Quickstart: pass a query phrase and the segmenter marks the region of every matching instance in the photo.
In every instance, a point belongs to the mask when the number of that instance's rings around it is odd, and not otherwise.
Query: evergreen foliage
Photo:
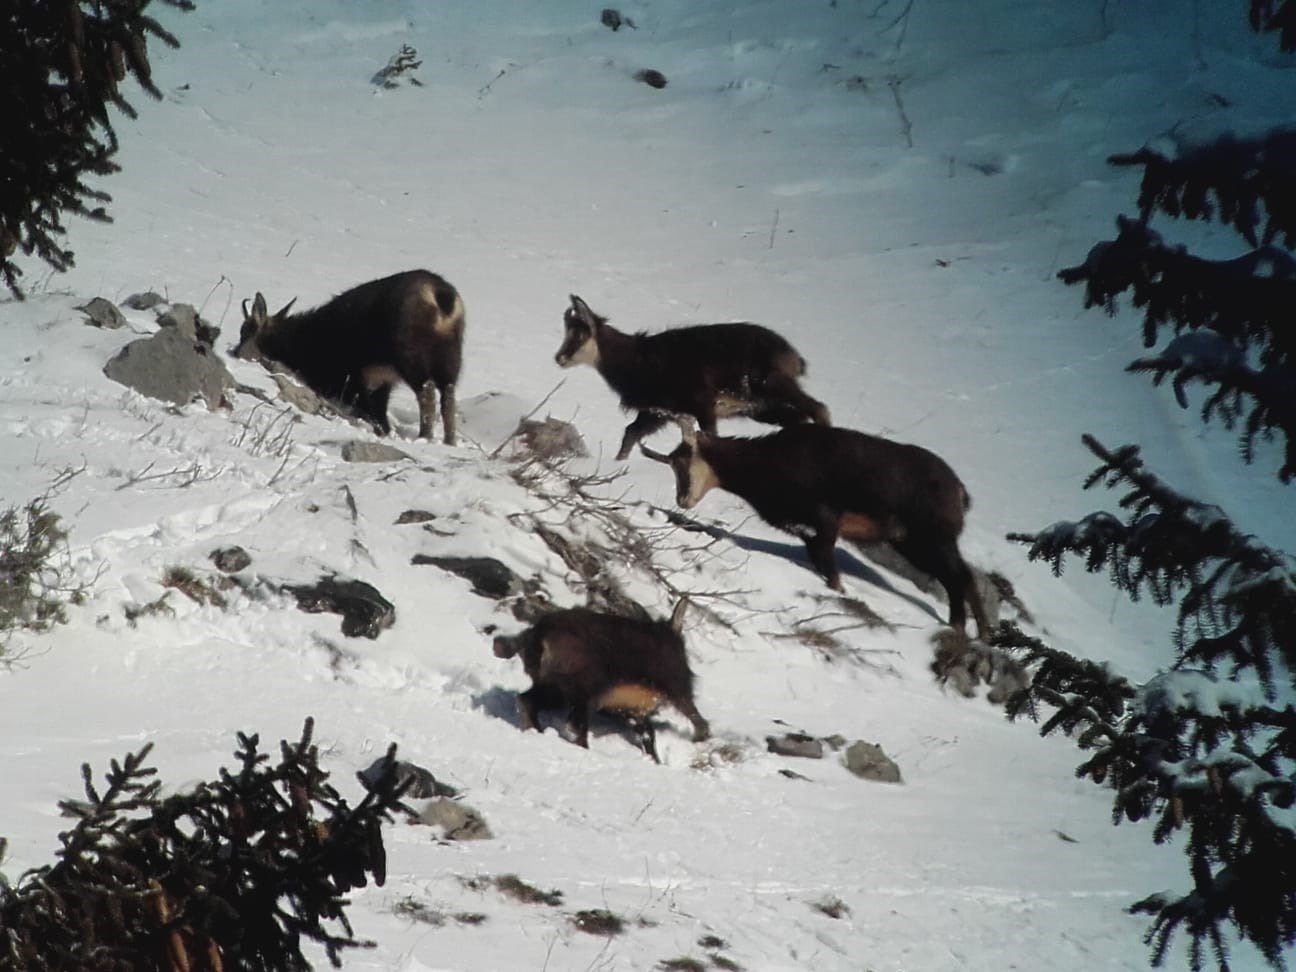
[[[368,783],[369,793],[353,809],[341,798],[319,766],[310,718],[297,744],[280,743],[280,763],[271,767],[256,735],[238,734],[237,772],[220,771],[218,779],[181,794],[160,798],[154,770],[145,764],[152,744],[112,765],[102,790],[93,783],[89,765],[82,766],[86,800],[61,802],[60,809],[78,822],[60,837],[59,862],[25,873],[13,887],[0,878],[0,971],[29,972],[76,969],[133,972],[221,972],[225,970],[310,970],[300,947],[303,939],[321,942],[334,968],[345,948],[371,945],[355,938],[345,912],[349,890],[385,880],[385,852],[380,827],[395,809],[410,812],[399,800],[405,787],[397,784],[395,746],[390,746],[383,771]]]
[[[1041,703],[1052,708],[1040,731],[1066,730],[1089,755],[1076,774],[1113,787],[1113,822],[1152,819],[1157,844],[1183,833],[1191,890],[1152,894],[1130,907],[1153,918],[1147,937],[1153,966],[1161,964],[1177,931],[1187,931],[1190,966],[1229,969],[1230,933],[1254,944],[1274,968],[1287,969],[1284,953],[1296,938],[1296,559],[1238,530],[1222,509],[1183,496],[1145,467],[1137,445],[1111,449],[1085,435],[1100,464],[1084,485],[1123,489],[1122,515],[1101,512],[1010,538],[1030,545],[1030,558],[1047,560],[1059,575],[1069,558],[1081,558],[1088,571],[1107,571],[1113,584],[1130,597],[1178,607],[1173,666],[1139,686],[1104,667],[1058,651],[1007,623],[994,641],[1038,666],[1033,686],[1009,700],[1009,716],[1039,718]],[[1140,218],[1119,217],[1117,239],[1095,245],[1083,264],[1058,273],[1065,283],[1086,285],[1085,303],[1115,312],[1122,293],[1143,310],[1144,346],[1152,347],[1168,332],[1166,346],[1128,366],[1159,384],[1168,377],[1184,408],[1190,383],[1209,386],[1200,416],[1240,428],[1240,458],[1252,463],[1257,440],[1281,439],[1284,459],[1277,473],[1284,483],[1296,478],[1296,258],[1296,132],[1283,129],[1249,141],[1225,136],[1208,145],[1112,156],[1112,165],[1143,165]],[[1233,260],[1206,260],[1165,242],[1148,224],[1156,213],[1229,225],[1252,249]],[[1284,31],[1283,45],[1296,44],[1296,2],[1252,4],[1253,23]]]
[[[37,497],[21,507],[10,507],[0,512],[0,666],[11,664],[10,639],[20,629],[43,631],[66,620],[66,603],[81,603],[88,590],[73,579],[65,550],[66,533],[57,514],[50,510],[45,497]]]
[[[19,300],[23,295],[17,280],[22,271],[11,260],[17,251],[35,255],[61,273],[74,265],[74,253],[61,245],[64,212],[102,221],[110,221],[104,206],[111,196],[88,185],[86,179],[118,171],[112,157],[118,145],[109,114],[110,106],[133,118],[136,112],[121,93],[121,84],[129,74],[154,98],[162,97],[152,81],[147,48],[149,37],[177,47],[176,39],[144,12],[152,0],[0,0],[0,123],[0,271],[0,277]],[[170,6],[186,10],[193,8],[191,0],[161,0]]]

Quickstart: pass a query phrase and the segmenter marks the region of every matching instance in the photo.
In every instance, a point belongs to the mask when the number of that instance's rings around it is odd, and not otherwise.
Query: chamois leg
[[[784,426],[794,425],[806,421],[827,426],[832,424],[828,408],[822,403],[804,392],[795,378],[779,373],[768,377],[762,393],[762,401],[751,417],[757,421]]]
[[[839,592],[844,591],[835,557],[835,549],[839,531],[838,518],[825,510],[816,523],[810,526],[811,531],[804,541],[811,563],[819,574],[824,577],[829,587]]]
[[[910,538],[893,542],[894,548],[920,570],[932,575],[945,589],[949,603],[949,626],[957,630],[966,631],[967,605],[971,606],[980,638],[984,639],[990,637],[990,626],[971,571],[953,541],[928,543]]]
[[[387,410],[392,387],[390,383],[385,383],[370,389],[362,389],[356,400],[357,406],[361,412],[373,425],[378,434],[384,436],[389,435],[391,430],[388,418]]]
[[[692,723],[694,730],[693,741],[700,742],[710,739],[710,730],[708,722],[700,713],[692,701],[685,699],[673,700],[673,705]]]
[[[642,749],[655,763],[660,764],[660,760],[655,745],[655,731],[650,718],[646,717],[631,717],[630,722],[631,728],[635,733]]]
[[[573,742],[582,748],[589,749],[588,738],[590,711],[591,706],[589,702],[583,700],[577,702],[571,706],[568,722],[568,726],[573,736]]]
[[[419,412],[419,438],[431,440],[433,433],[433,426],[437,412],[437,387],[430,378],[418,388],[416,394]]]
[[[544,693],[534,686],[532,689],[518,693],[516,700],[520,724],[520,728],[524,731],[534,729],[541,732],[538,721],[538,712],[541,706]]]
[[[452,382],[440,385],[441,399],[441,407],[444,444],[452,446],[456,444],[457,430],[456,385]],[[431,433],[429,428],[429,439]]]
[[[659,412],[645,410],[639,412],[634,420],[626,427],[620,447],[615,457],[615,461],[622,461],[628,458],[631,452],[641,439],[657,431],[666,425],[668,420],[667,416]]]

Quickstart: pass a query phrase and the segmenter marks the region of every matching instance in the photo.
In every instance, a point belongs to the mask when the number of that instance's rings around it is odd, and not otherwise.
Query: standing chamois
[[[659,763],[651,717],[663,703],[669,703],[692,722],[695,742],[709,738],[710,728],[693,703],[693,680],[681,632],[687,601],[680,599],[669,621],[648,621],[601,613],[585,608],[559,610],[545,616],[518,635],[495,637],[493,645],[494,656],[507,659],[520,654],[525,671],[533,686],[516,697],[522,730],[539,729],[538,714],[541,709],[567,708],[569,728],[576,744],[587,749],[590,712],[601,711],[626,717],[644,750],[654,761]]]
[[[798,381],[806,372],[806,362],[786,340],[768,328],[750,323],[726,323],[675,328],[653,334],[626,334],[612,327],[605,318],[594,313],[580,297],[571,294],[571,305],[564,313],[565,336],[554,360],[564,368],[582,364],[592,365],[620,397],[622,407],[639,413],[626,429],[616,459],[625,460],[639,440],[662,428],[673,414],[692,415],[706,432],[715,433],[717,417],[745,416],[764,423],[788,426],[807,421],[830,426],[829,410],[802,390]]]
[[[265,298],[257,292],[250,311],[246,300],[242,303],[245,318],[234,354],[241,359],[276,361],[295,371],[310,388],[322,396],[356,408],[383,436],[391,431],[386,411],[392,387],[400,379],[416,393],[419,411],[419,437],[432,438],[439,390],[445,444],[455,442],[455,386],[461,367],[465,315],[464,304],[457,290],[440,276],[425,270],[411,270],[356,286],[314,309],[290,315],[295,298],[273,315],[268,315]]]
[[[834,555],[838,536],[857,541],[886,541],[916,568],[934,577],[946,590],[949,601],[949,624],[960,631],[966,629],[966,604],[971,606],[981,639],[989,637],[990,628],[974,579],[956,544],[971,502],[966,488],[946,462],[926,449],[843,428],[799,424],[756,439],[723,437],[696,431],[687,420],[679,420],[684,440],[669,456],[640,446],[647,457],[671,465],[676,478],[678,504],[686,509],[695,506],[710,489],[718,487],[741,497],[769,524],[803,538],[811,563],[835,591],[844,590]]]

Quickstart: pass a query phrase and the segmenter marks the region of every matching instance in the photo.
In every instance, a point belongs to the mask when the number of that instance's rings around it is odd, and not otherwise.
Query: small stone
[[[344,461],[357,463],[362,462],[378,463],[385,462],[393,462],[413,459],[409,454],[397,448],[384,443],[353,440],[343,444],[341,451],[341,456]]]
[[[94,326],[109,329],[117,329],[125,326],[127,321],[115,304],[103,297],[95,297],[86,304],[78,306],[77,309],[83,311],[86,315],[88,323]]]
[[[664,74],[658,70],[652,69],[646,69],[637,72],[634,76],[635,79],[657,89],[661,89],[666,87],[668,82]]]
[[[854,774],[864,779],[880,782],[902,783],[899,767],[894,761],[887,757],[880,746],[859,739],[848,747],[843,758],[843,765]]]
[[[243,570],[251,564],[251,557],[242,547],[232,546],[215,550],[208,556],[219,570],[225,573],[233,573]]]
[[[430,512],[426,511],[410,509],[402,512],[394,522],[398,525],[426,523],[436,519],[436,515]]]
[[[130,295],[122,302],[122,306],[137,310],[144,310],[152,308],[165,302],[165,298],[153,291],[147,291]]]
[[[505,564],[495,558],[478,557],[433,556],[417,554],[410,560],[413,565],[432,565],[464,578],[472,584],[474,593],[497,600],[520,593],[524,590],[521,578]]]
[[[394,762],[395,782],[398,787],[409,783],[409,787],[404,791],[403,797],[413,799],[424,799],[434,797],[454,797],[458,792],[454,787],[438,782],[430,771],[414,763],[398,760]],[[372,790],[388,767],[387,757],[380,757],[358,775],[366,788]]]
[[[445,797],[439,797],[432,800],[419,815],[420,822],[432,826],[443,827],[444,837],[449,840],[468,840],[489,839],[494,836],[481,814],[473,808]]]
[[[766,736],[767,750],[775,754],[784,756],[815,759],[823,758],[823,745],[821,741],[808,735],[800,733],[788,733],[781,736]]]
[[[313,585],[287,585],[282,589],[295,597],[299,608],[308,613],[330,612],[342,615],[341,631],[348,637],[362,636],[372,639],[377,638],[381,631],[391,626],[395,620],[395,607],[372,586],[361,581],[329,576],[322,578]]]

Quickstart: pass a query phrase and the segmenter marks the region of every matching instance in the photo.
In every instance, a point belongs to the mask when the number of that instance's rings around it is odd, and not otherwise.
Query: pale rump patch
[[[389,365],[371,365],[361,369],[361,375],[365,388],[370,391],[382,387],[391,385],[401,381],[400,376],[394,368]]]
[[[624,714],[641,718],[650,715],[660,707],[663,701],[662,694],[648,686],[627,683],[616,685],[606,691],[595,700],[595,707],[602,711]]]
[[[845,539],[860,541],[870,541],[887,539],[885,532],[875,520],[863,514],[851,512],[843,513],[839,522],[840,536]]]
[[[456,292],[453,310],[449,315],[441,313],[437,299],[436,288],[431,284],[425,281],[418,286],[417,297],[435,314],[434,332],[440,336],[452,336],[461,325],[464,317],[464,308],[460,297]]]

